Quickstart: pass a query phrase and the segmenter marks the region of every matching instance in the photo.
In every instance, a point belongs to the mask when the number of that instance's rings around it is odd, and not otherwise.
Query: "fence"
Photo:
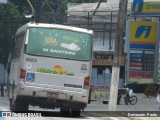
[[[101,44],[99,45],[105,46],[105,44],[107,44],[110,51],[113,47],[113,42],[111,41],[115,40],[116,31],[117,27],[117,19],[118,11],[112,11],[108,12],[104,11],[97,11],[94,15],[94,11],[82,11],[80,12],[78,11],[67,12],[67,17],[66,24],[69,25],[78,27],[83,28],[90,29],[94,31],[94,40],[99,42]]]

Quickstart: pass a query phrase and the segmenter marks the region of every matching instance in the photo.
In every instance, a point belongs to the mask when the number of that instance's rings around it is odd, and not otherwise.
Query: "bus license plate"
[[[47,92],[47,97],[49,97],[58,98],[59,97],[59,93],[51,92]]]

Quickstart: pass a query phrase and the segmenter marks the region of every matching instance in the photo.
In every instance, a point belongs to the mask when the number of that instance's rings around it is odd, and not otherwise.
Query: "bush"
[[[133,90],[134,93],[144,93],[145,89],[145,87],[148,85],[146,84],[128,84],[128,87]]]
[[[145,86],[144,94],[148,97],[150,96],[151,97],[155,97],[157,94],[158,86],[151,84],[149,84],[149,86],[148,84],[146,88]]]

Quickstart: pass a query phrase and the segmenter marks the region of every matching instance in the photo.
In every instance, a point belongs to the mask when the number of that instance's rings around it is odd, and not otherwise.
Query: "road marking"
[[[111,118],[113,120],[120,120],[114,117],[108,117]]]

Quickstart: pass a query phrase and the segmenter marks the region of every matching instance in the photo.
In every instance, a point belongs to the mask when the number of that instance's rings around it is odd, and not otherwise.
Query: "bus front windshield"
[[[52,28],[29,28],[28,32],[27,41],[27,45],[26,52],[29,54],[45,56],[61,58],[67,59],[80,60],[89,60],[91,59],[92,51],[92,41],[93,37],[91,34],[81,33],[83,32],[78,32],[67,30]]]

